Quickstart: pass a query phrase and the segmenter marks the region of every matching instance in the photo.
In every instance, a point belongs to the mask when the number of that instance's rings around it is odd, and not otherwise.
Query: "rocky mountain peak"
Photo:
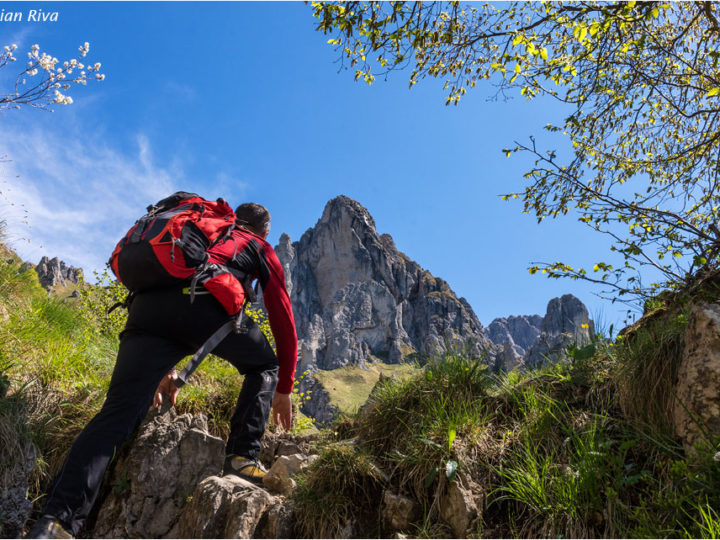
[[[329,224],[334,223],[338,224],[347,222],[348,219],[355,220],[363,226],[371,229],[376,233],[376,226],[374,220],[366,209],[358,202],[344,195],[341,195],[329,201],[326,205],[321,218],[316,226],[326,223]]]
[[[362,365],[367,361],[381,360],[396,363],[415,355],[441,354],[450,347],[466,347],[476,354],[487,350],[496,351],[469,305],[457,297],[445,281],[434,276],[398,251],[390,235],[379,235],[373,218],[361,204],[345,196],[339,196],[328,202],[320,219],[313,228],[307,230],[298,242],[290,243],[289,237],[283,235],[276,251],[285,269],[300,341],[302,367],[332,369],[350,364]]]

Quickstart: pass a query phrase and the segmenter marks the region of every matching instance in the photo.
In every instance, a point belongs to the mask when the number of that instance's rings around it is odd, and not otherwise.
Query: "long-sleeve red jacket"
[[[270,327],[275,340],[279,365],[277,392],[287,394],[292,392],[298,349],[297,336],[291,304],[286,287],[284,271],[271,245],[261,237],[245,229],[239,228],[232,231],[232,237],[214,246],[208,250],[210,262],[227,266],[251,275],[253,279],[258,279],[263,292],[263,297],[269,320]],[[238,305],[242,305],[244,298],[240,298]]]

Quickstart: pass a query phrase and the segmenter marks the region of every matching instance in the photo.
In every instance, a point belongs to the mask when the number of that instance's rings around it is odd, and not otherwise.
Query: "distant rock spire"
[[[82,281],[82,270],[68,265],[57,257],[50,259],[44,255],[35,268],[41,285],[49,291],[54,287],[58,285],[65,286],[69,283],[78,284]]]

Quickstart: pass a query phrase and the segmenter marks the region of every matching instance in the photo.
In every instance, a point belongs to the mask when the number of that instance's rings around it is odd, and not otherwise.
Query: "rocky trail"
[[[85,536],[96,538],[286,538],[292,536],[292,514],[285,499],[295,486],[294,476],[308,466],[317,456],[312,454],[312,437],[300,437],[289,434],[277,435],[268,432],[262,442],[261,461],[271,467],[262,487],[235,476],[222,476],[221,472],[225,453],[223,440],[209,433],[206,419],[203,415],[178,414],[171,408],[163,411],[151,411],[132,442],[126,447],[116,463],[108,473],[94,524],[87,527]]]

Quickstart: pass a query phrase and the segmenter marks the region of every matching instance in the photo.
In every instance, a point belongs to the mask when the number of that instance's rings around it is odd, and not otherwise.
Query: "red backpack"
[[[221,303],[231,316],[240,311],[249,283],[242,284],[249,278],[226,266],[209,263],[207,250],[220,241],[228,238],[235,227],[235,215],[233,209],[223,199],[208,201],[193,193],[178,192],[149,207],[146,215],[140,218],[118,243],[111,256],[109,263],[117,279],[133,293],[191,282],[191,301],[194,296],[195,285],[199,280]]]

